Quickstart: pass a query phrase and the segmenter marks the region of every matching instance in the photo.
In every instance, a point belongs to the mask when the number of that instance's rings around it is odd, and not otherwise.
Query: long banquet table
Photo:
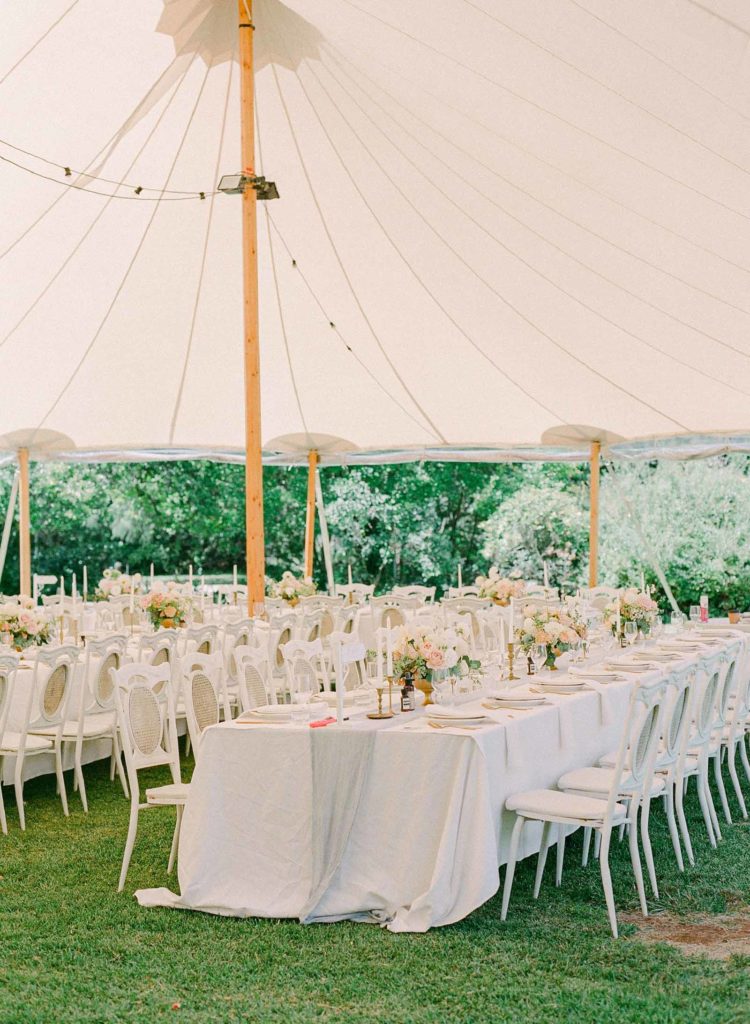
[[[482,709],[495,722],[477,731],[429,728],[420,710],[383,723],[353,716],[345,725],[312,730],[306,726],[223,724],[209,729],[204,736],[183,821],[179,858],[180,897],[163,888],[136,892],[141,905],[175,907],[233,916],[288,917],[307,922],[353,919],[377,922],[394,931],[421,931],[460,920],[495,894],[499,886],[498,866],[504,864],[514,815],[503,809],[508,797],[524,789],[553,786],[564,771],[589,765],[617,745],[633,680],[657,679],[673,664],[570,695],[550,695],[551,704],[529,711],[487,711],[478,697],[465,707]],[[525,829],[522,857],[538,852],[542,827]]]

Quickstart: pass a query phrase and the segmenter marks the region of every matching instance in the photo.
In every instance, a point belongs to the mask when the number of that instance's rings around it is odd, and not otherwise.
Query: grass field
[[[538,903],[531,900],[533,861],[519,866],[507,925],[500,925],[498,896],[460,923],[422,935],[393,935],[374,926],[349,923],[303,927],[292,921],[223,919],[196,913],[141,909],[131,895],[137,887],[174,884],[165,873],[173,821],[171,810],[144,813],[125,893],[115,892],[129,806],[99,765],[88,768],[90,815],[83,815],[77,797],[71,794],[71,818],[63,818],[51,776],[27,785],[27,833],[20,832],[12,796],[6,789],[10,834],[0,840],[0,1021],[4,1022],[140,1022],[162,1021],[343,1022],[493,1022],[608,1022],[720,1024],[750,1020],[748,981],[750,957],[736,956],[725,962],[685,956],[673,947],[640,942],[636,925],[625,924],[619,941],[610,938],[596,866],[580,869],[580,836],[570,841],[563,887],[557,891],[547,878]],[[662,895],[654,912],[713,913],[750,903],[750,831],[742,822],[727,829],[718,853],[709,849],[692,799],[690,803],[698,864],[683,875],[676,870],[660,810],[651,815]],[[626,846],[615,843],[612,860],[618,910],[632,912],[636,905]],[[156,771],[149,782],[167,781]]]

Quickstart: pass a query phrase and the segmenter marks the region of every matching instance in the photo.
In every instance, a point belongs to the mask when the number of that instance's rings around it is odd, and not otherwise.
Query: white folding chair
[[[182,814],[189,792],[189,784],[181,782],[174,702],[169,664],[163,663],[156,666],[137,664],[126,665],[112,672],[118,721],[127,771],[131,800],[130,820],[118,887],[118,892],[123,889],[136,837],[140,810],[156,806],[174,806],[176,810],[176,824],[168,864],[168,874],[172,869],[177,855]],[[169,767],[173,783],[146,789],[146,803],[141,803],[138,770],[164,765]]]
[[[343,678],[344,689],[348,691],[356,689],[364,685],[367,679],[366,664],[366,652],[364,645],[360,643],[357,637],[345,632],[335,632],[330,635],[329,658],[330,674],[336,678],[337,659],[343,647],[361,650],[361,656],[350,658],[345,664]]]
[[[254,636],[255,626],[252,619],[244,619],[236,623],[228,623],[223,626],[224,682],[224,687],[229,701],[230,711],[240,706],[237,669],[235,654],[236,648],[250,646]]]
[[[506,920],[521,835],[527,821],[542,821],[543,828],[533,896],[538,897],[553,825],[558,825],[558,833],[569,827],[588,827],[601,834],[600,855],[600,870],[612,935],[618,936],[618,928],[609,863],[609,851],[612,829],[626,823],[630,825],[630,852],[642,913],[648,915],[638,844],[637,817],[643,791],[654,782],[653,766],[658,742],[667,681],[663,680],[651,687],[634,686],[616,764],[610,771],[610,783],[606,798],[565,788],[566,776],[560,778],[559,789],[541,789],[519,793],[506,801],[506,808],[517,813],[511,839],[502,900],[501,920]],[[622,802],[623,791],[630,795],[630,808]],[[561,880],[562,864],[558,860],[557,883]]]

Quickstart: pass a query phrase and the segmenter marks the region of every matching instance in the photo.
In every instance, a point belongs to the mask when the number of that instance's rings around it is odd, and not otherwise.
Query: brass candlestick
[[[59,641],[62,646],[64,642],[64,617],[62,614],[59,619]]]
[[[518,680],[519,677],[515,675],[513,670],[514,666],[514,643],[510,641],[507,645],[507,650],[509,666],[509,673],[508,677],[509,681]]]
[[[394,716],[392,710],[387,711],[383,711],[382,704],[384,686],[381,684],[376,687],[378,702],[378,708],[377,712],[372,712],[367,714],[367,717],[371,719],[388,719]]]

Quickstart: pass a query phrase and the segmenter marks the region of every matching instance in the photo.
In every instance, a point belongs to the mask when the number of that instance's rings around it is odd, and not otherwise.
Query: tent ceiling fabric
[[[325,434],[351,439],[353,461],[430,457],[513,457],[515,446],[553,457],[571,454],[540,448],[543,433],[577,422],[628,438],[678,437],[671,452],[747,445],[750,426],[750,14],[746,0],[412,0],[255,0],[257,171],[277,182],[281,199],[258,205],[264,441],[287,434]],[[240,171],[236,0],[0,0],[0,283],[0,435],[37,428],[68,435],[80,451],[112,457],[194,452],[233,459],[244,447],[240,199],[214,193],[220,175]]]

